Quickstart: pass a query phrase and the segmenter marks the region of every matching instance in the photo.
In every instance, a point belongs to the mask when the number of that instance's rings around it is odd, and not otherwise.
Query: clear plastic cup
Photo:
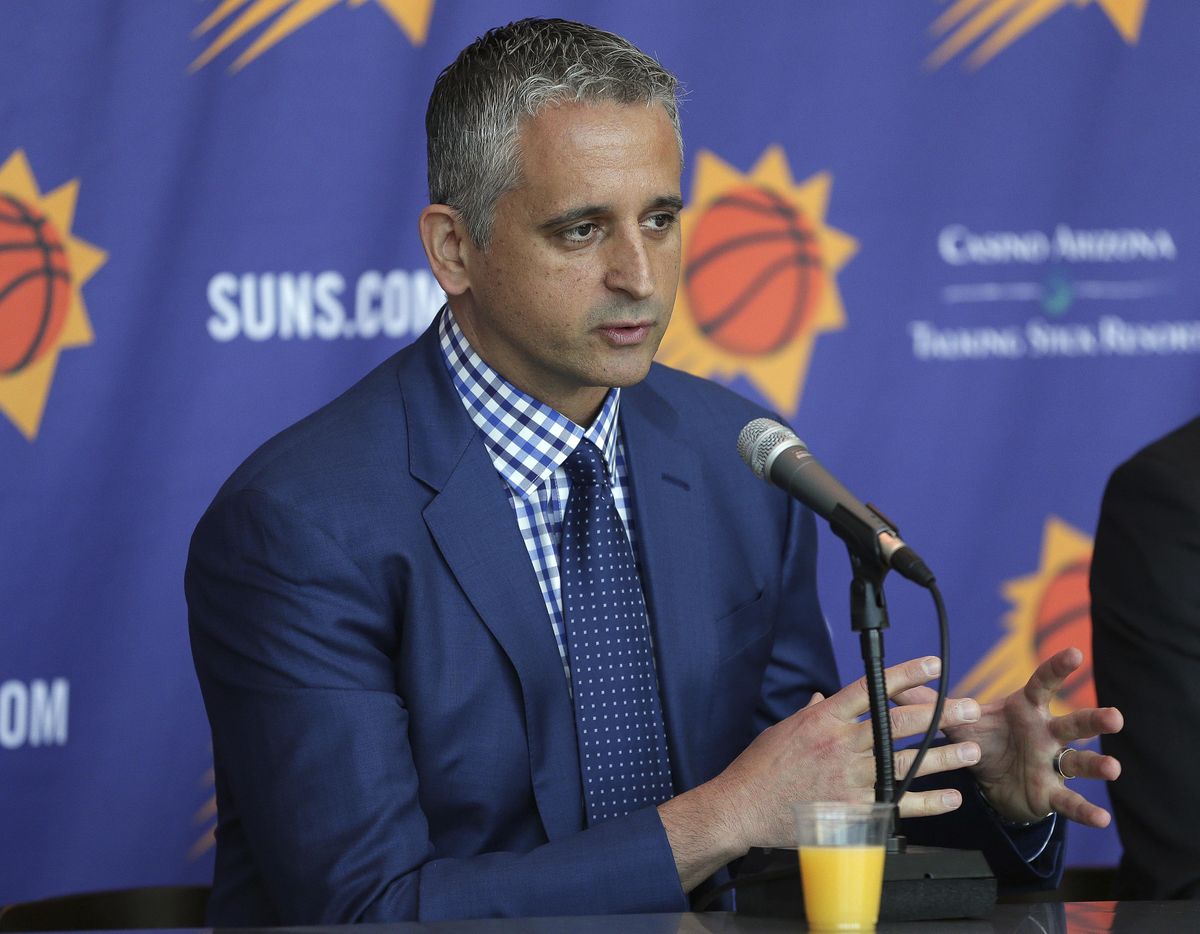
[[[799,802],[793,806],[807,921],[813,931],[873,931],[878,919],[886,844],[894,808],[888,803]]]

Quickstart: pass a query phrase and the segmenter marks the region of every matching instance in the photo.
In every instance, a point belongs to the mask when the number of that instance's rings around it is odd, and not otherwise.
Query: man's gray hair
[[[427,110],[428,174],[431,203],[448,204],[459,213],[474,243],[483,249],[489,243],[497,200],[520,183],[519,127],[521,119],[534,117],[547,105],[569,102],[607,102],[630,104],[662,105],[673,124],[682,161],[682,141],[678,112],[679,81],[656,61],[619,36],[587,25],[564,20],[530,18],[492,29],[468,46],[437,78]]]

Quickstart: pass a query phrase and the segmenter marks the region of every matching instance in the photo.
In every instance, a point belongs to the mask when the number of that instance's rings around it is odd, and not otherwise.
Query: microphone
[[[923,587],[928,587],[936,578],[917,554],[906,545],[890,522],[873,508],[860,502],[814,458],[802,440],[787,427],[771,419],[759,418],[748,423],[740,432],[737,445],[740,456],[757,476],[782,489],[828,521],[831,527],[860,557],[877,560]]]

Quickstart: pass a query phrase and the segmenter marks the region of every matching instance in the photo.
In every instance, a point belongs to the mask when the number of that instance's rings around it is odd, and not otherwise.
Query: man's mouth
[[[653,321],[638,321],[636,322],[617,322],[603,326],[598,329],[603,336],[612,344],[616,346],[631,346],[639,344],[644,341],[649,334],[653,325]]]

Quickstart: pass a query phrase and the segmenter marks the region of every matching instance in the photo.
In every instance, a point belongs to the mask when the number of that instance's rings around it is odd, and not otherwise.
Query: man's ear
[[[468,234],[457,212],[450,206],[443,204],[430,204],[422,211],[419,218],[419,232],[423,247],[434,275],[445,293],[454,296],[463,294],[470,286],[469,276],[464,259],[464,247]]]

